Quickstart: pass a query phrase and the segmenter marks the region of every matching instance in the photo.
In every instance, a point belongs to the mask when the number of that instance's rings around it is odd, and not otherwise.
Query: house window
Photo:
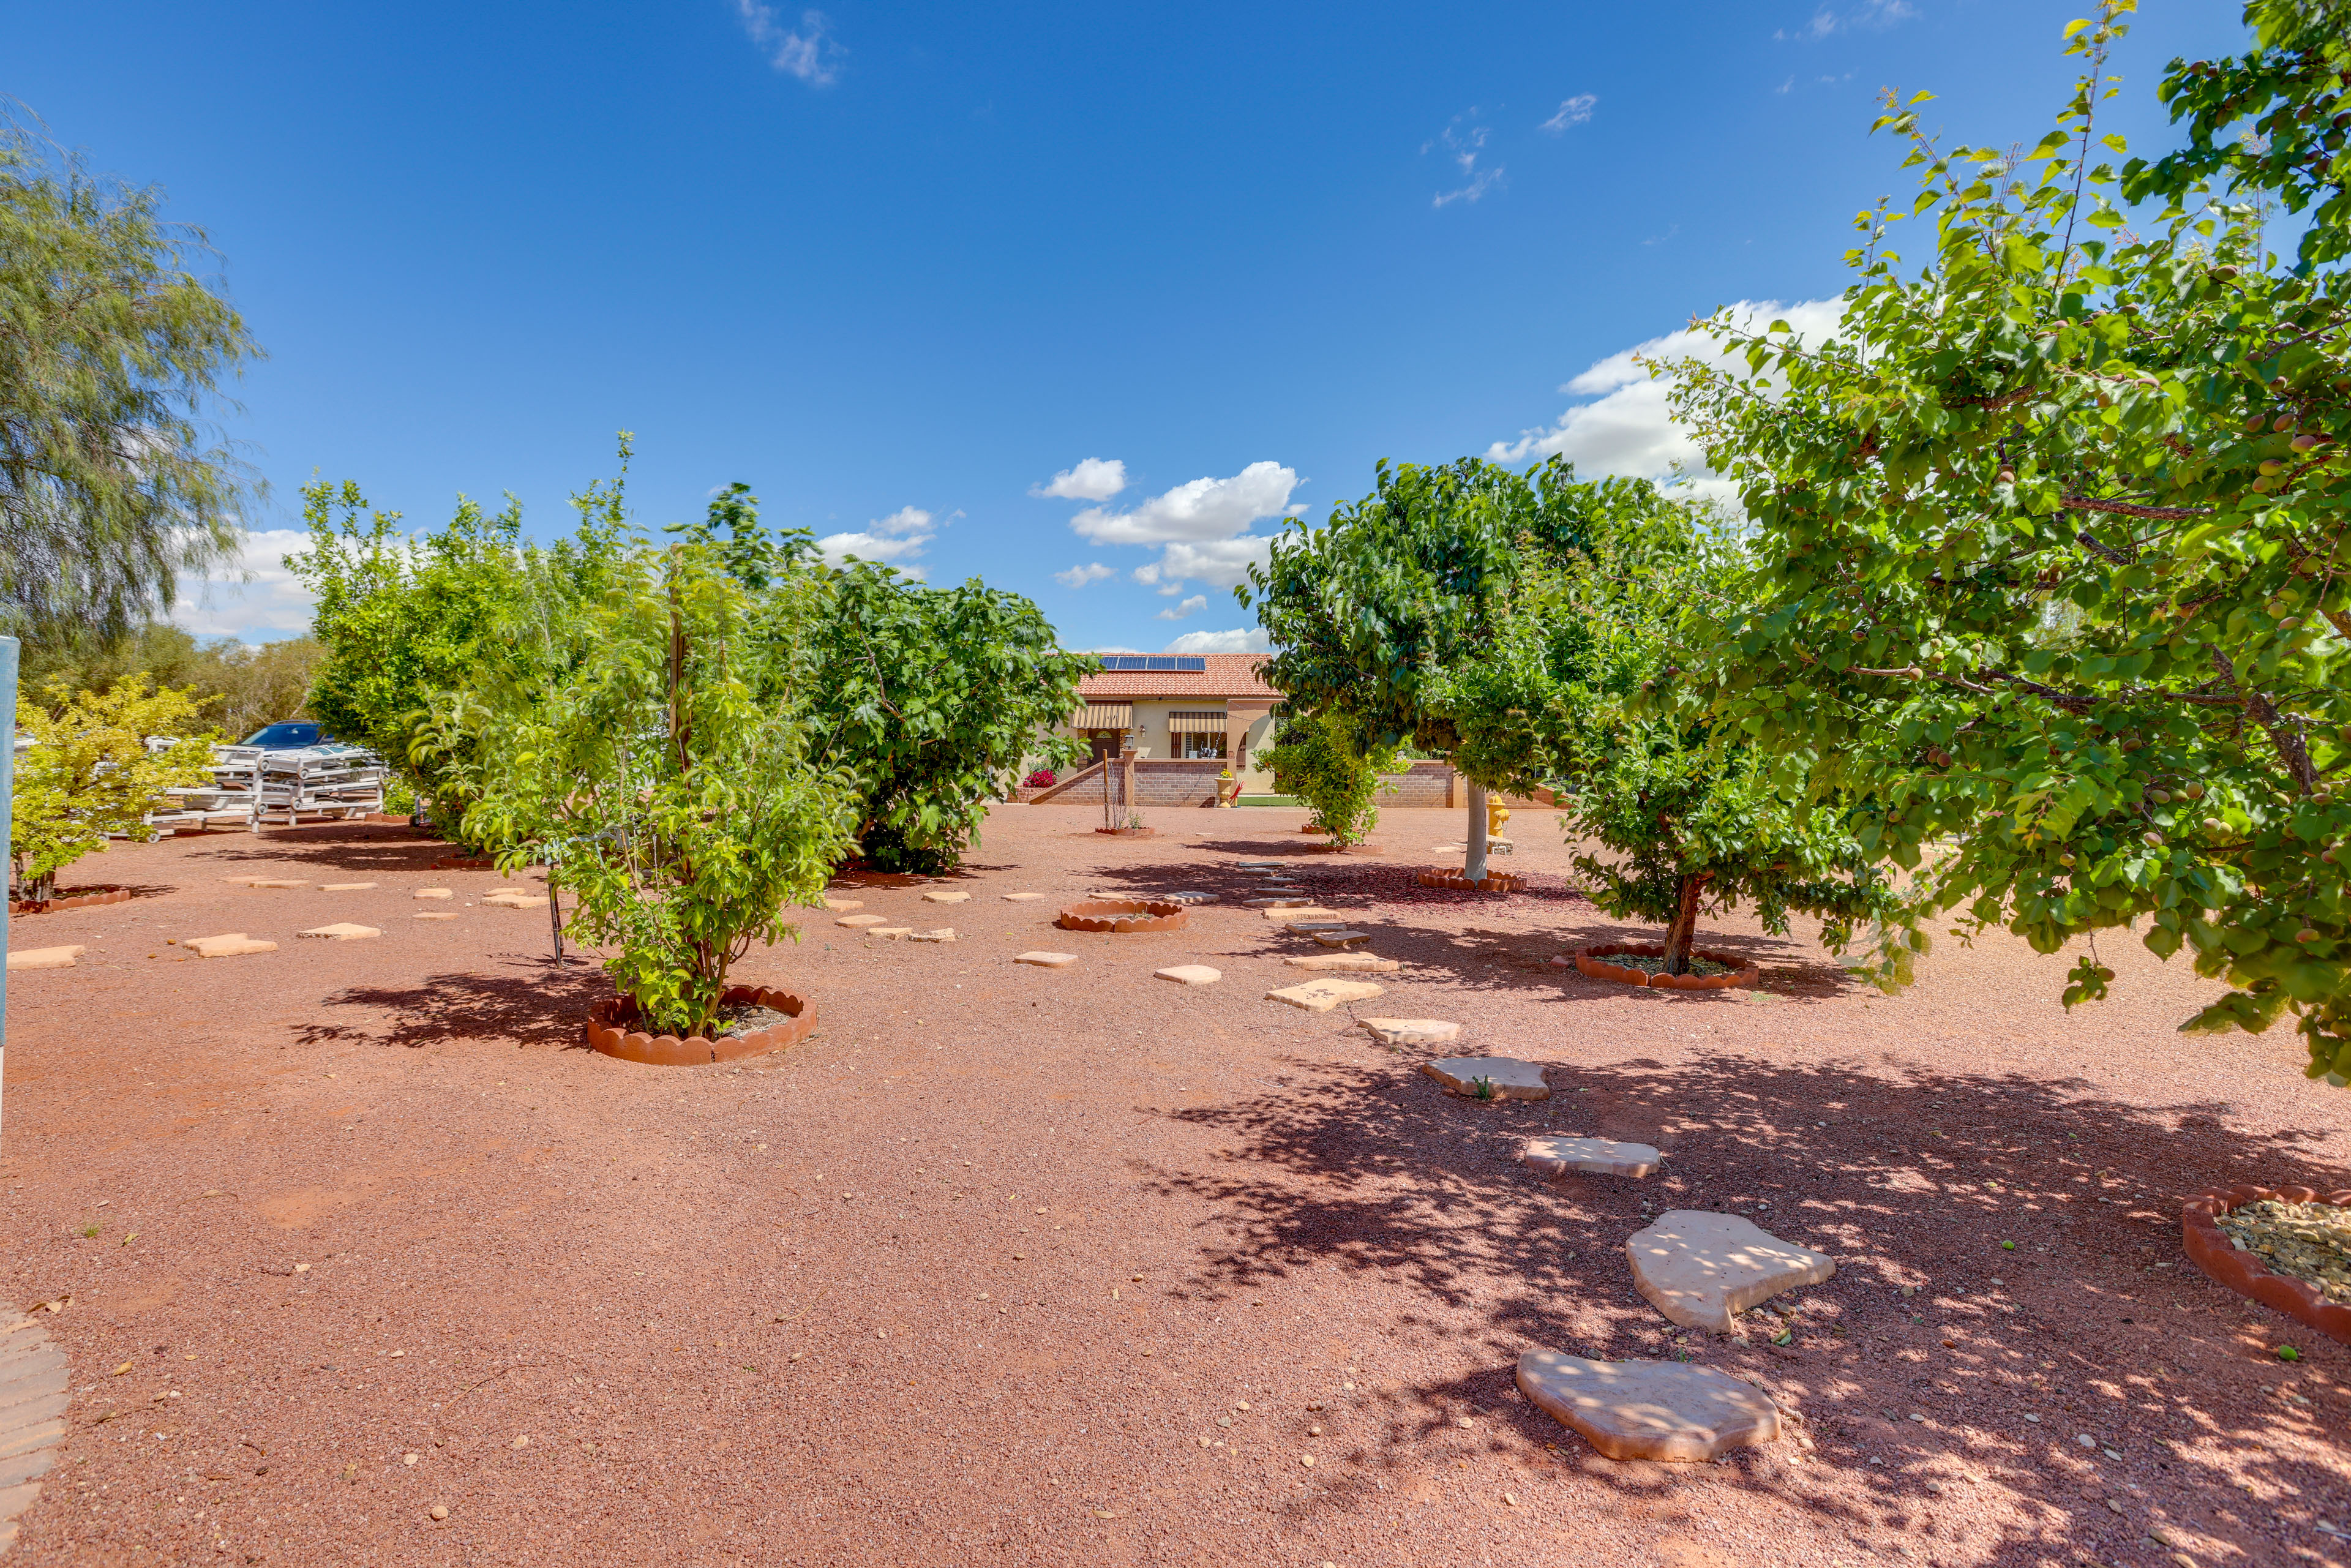
[[[1179,712],[1169,715],[1170,755],[1179,758],[1224,758],[1227,754],[1227,720],[1224,712]]]

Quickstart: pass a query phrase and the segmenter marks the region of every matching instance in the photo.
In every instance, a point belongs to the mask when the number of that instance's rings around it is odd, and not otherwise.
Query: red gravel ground
[[[1317,852],[1289,810],[1156,813],[1157,838],[1105,841],[1086,808],[1003,807],[946,907],[904,885],[840,892],[898,923],[961,929],[953,946],[868,941],[813,915],[804,942],[751,956],[740,975],[812,995],[824,1021],[808,1044],[735,1068],[646,1069],[578,1049],[600,973],[550,967],[545,913],[482,906],[495,873],[426,871],[443,850],[387,823],[122,846],[78,870],[148,896],[16,921],[16,946],[89,945],[78,968],[12,976],[6,1107],[7,1298],[71,1302],[45,1321],[74,1358],[72,1430],[18,1548],[26,1563],[1590,1564],[2336,1562],[2351,1523],[2346,1351],[2219,1288],[2180,1259],[2180,1199],[2234,1181],[2351,1186],[2343,1096],[2304,1082],[2292,1040],[2176,1035],[2207,985],[2116,939],[2118,999],[2067,1017],[2055,1005],[2064,965],[2001,939],[1942,946],[1901,1000],[1852,988],[1813,946],[1728,920],[1707,941],[1762,962],[1762,992],[1652,994],[1547,967],[1573,944],[1636,936],[1571,894],[1549,821],[1520,813],[1522,894],[1436,894],[1408,882],[1458,814],[1391,811],[1374,856]],[[1165,936],[1080,936],[1050,925],[1071,894],[1243,889],[1237,860],[1285,857],[1405,967],[1362,1012],[1461,1019],[1464,1049],[1552,1063],[1550,1103],[1494,1107],[1451,1098],[1349,1023],[1263,1001],[1303,944],[1227,899]],[[1523,1348],[1690,1357],[1752,1376],[1803,1417],[1796,1437],[1712,1465],[1609,1463],[1515,1395],[1512,1361]],[[1731,1208],[1838,1257],[1838,1277],[1804,1292],[1785,1347],[1677,1333],[1634,1291],[1622,1245],[1653,1206]],[[1519,1138],[1548,1129],[1656,1141],[1671,1157],[1659,1178],[1541,1183],[1512,1161]],[[237,930],[280,942],[270,956],[193,961],[163,939]],[[235,873],[381,883],[373,892],[246,891]],[[295,941],[298,929],[344,918],[385,928],[374,942]],[[1176,961],[1221,967],[1220,985],[1186,989],[1150,977]],[[1081,955],[1059,972],[1008,962],[1037,946]]]

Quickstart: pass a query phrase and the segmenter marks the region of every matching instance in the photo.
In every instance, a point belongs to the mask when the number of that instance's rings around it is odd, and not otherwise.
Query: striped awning
[[[1172,712],[1169,716],[1169,729],[1171,734],[1205,734],[1224,735],[1227,730],[1227,716],[1223,711],[1212,712]]]
[[[1128,703],[1097,703],[1087,705],[1073,723],[1073,727],[1081,729],[1123,729],[1131,727],[1133,706]]]

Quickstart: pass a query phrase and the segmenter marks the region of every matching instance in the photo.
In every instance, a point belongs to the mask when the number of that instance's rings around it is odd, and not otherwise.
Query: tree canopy
[[[1755,531],[1757,571],[1749,601],[1712,619],[1690,675],[1790,789],[1855,804],[1863,845],[1917,875],[1890,952],[1907,958],[1937,916],[2013,929],[2043,952],[2090,936],[2065,988],[2068,1004],[2106,994],[2096,934],[2128,926],[2160,956],[2181,950],[2228,989],[2181,1027],[2258,1030],[2294,1014],[2315,1075],[2351,1080],[2351,887],[2335,848],[2351,835],[2351,697],[2346,695],[2351,474],[2339,456],[2351,418],[2344,109],[2351,63],[2339,10],[2261,0],[2247,10],[2257,47],[2235,62],[2173,62],[2161,93],[2189,131],[2186,148],[2150,165],[2098,126],[2101,109],[2117,89],[2104,63],[2131,6],[2116,0],[2067,32],[2082,77],[2050,132],[2028,150],[1941,145],[1917,118],[1925,94],[1889,102],[1878,126],[1900,138],[1921,184],[1915,200],[1863,213],[1841,324],[1823,341],[1719,315],[1708,329],[1744,362],[1675,366],[1677,411],[1698,430],[1709,463],[1737,482]],[[2260,200],[2311,214],[2294,264],[2265,252]],[[1891,247],[1905,222],[1918,231],[1918,267]]]
[[[78,158],[57,156],[22,128],[0,123],[0,630],[40,640],[119,637],[173,602],[179,573],[206,571],[235,559],[256,484],[212,424],[224,384],[260,353],[237,310],[193,268],[205,251],[203,232],[162,221],[161,193],[89,175]]]

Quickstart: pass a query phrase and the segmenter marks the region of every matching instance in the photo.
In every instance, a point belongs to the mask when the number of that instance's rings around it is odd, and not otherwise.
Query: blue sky
[[[636,433],[631,494],[649,527],[697,515],[714,486],[749,481],[769,517],[947,582],[974,575],[1034,597],[1073,648],[1249,646],[1228,585],[1289,513],[1315,517],[1369,487],[1374,462],[1564,450],[1591,470],[1652,472],[1677,451],[1656,401],[1620,356],[1725,303],[1834,296],[1855,210],[1908,183],[1892,143],[1865,135],[1879,87],[1935,90],[1934,121],[1964,141],[2034,141],[2070,79],[2056,37],[2083,1],[1832,0],[1832,4],[976,6],[673,0],[662,5],[1,4],[0,85],[99,170],[166,189],[172,215],[209,230],[228,287],[267,350],[227,424],[276,488],[250,555],[256,582],[198,596],[183,622],[257,640],[302,629],[304,604],[277,566],[308,477],[350,478],[415,525],[442,521],[458,496],[519,495],[534,534],[568,528],[567,494],[611,470],[615,430]],[[2164,138],[2151,89],[2165,59],[2241,47],[2234,5],[2153,0],[2115,64],[2131,78],[2112,121],[2137,144]]]

